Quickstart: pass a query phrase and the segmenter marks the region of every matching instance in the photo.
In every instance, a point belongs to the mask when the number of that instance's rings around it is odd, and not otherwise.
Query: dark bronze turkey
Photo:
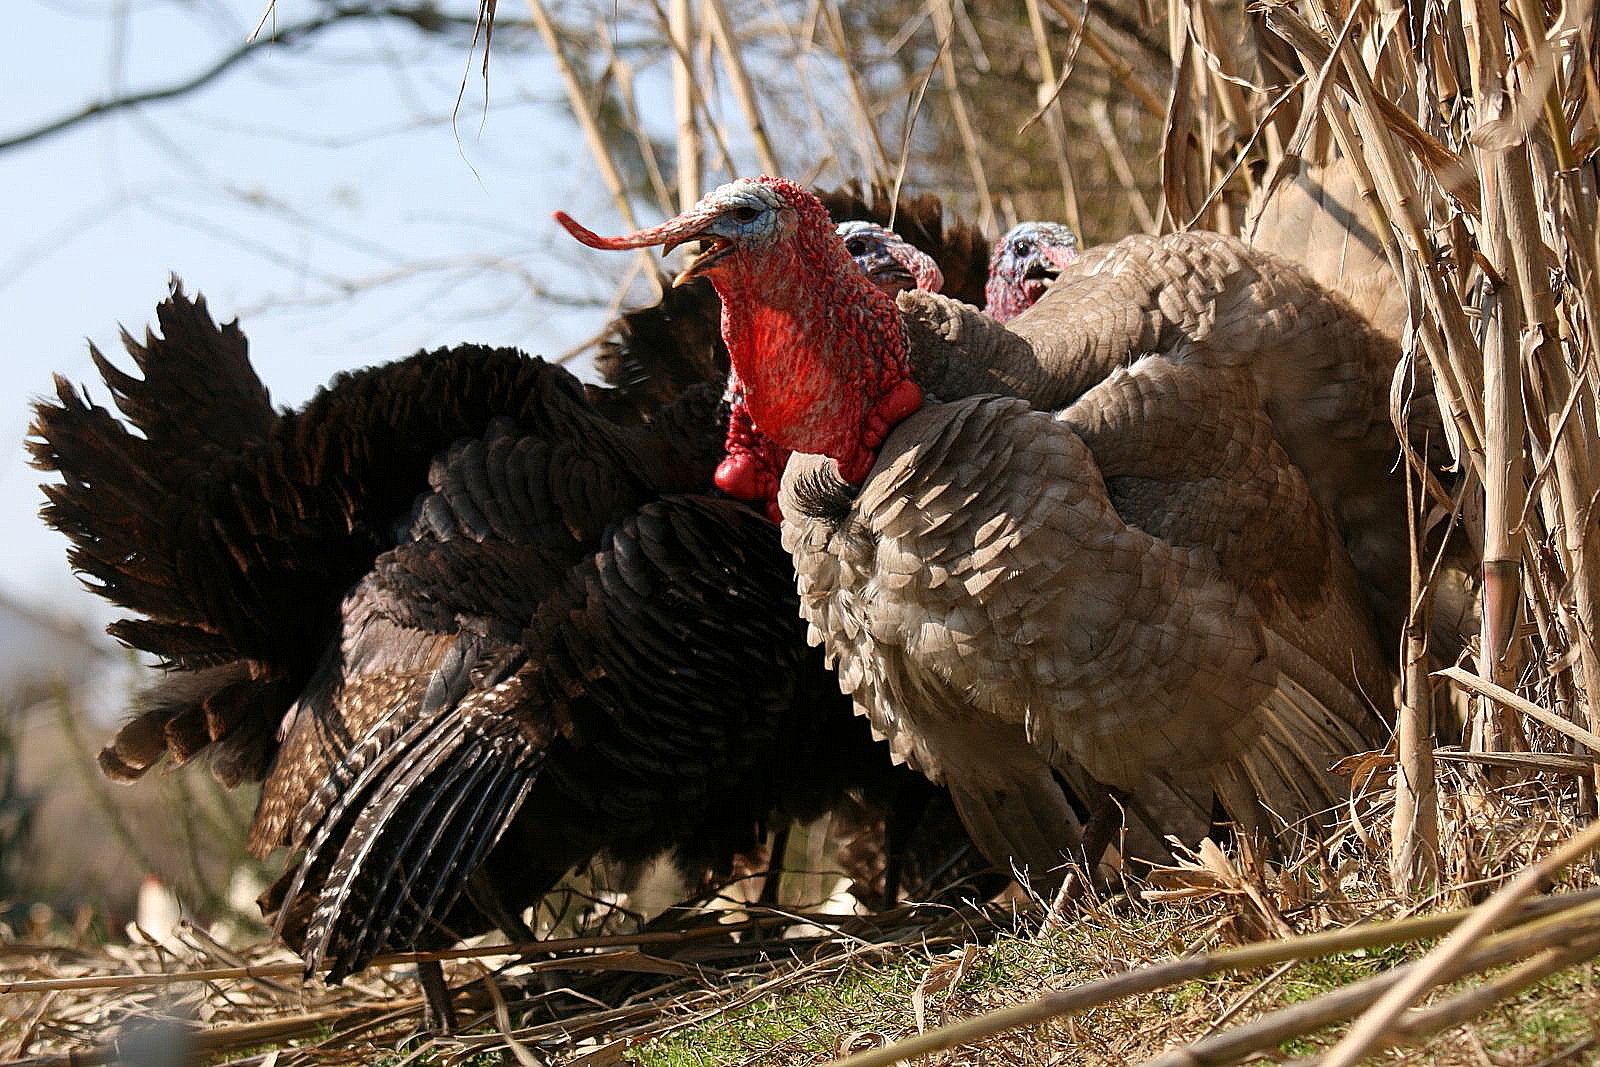
[[[135,615],[112,626],[119,639],[159,656],[170,672],[100,758],[108,775],[131,781],[168,755],[179,763],[205,752],[225,783],[265,778],[251,845],[259,854],[287,844],[302,858],[275,890],[280,925],[314,970],[336,981],[381,951],[443,941],[506,924],[569,868],[598,854],[630,862],[670,849],[688,871],[723,869],[773,825],[822,813],[852,794],[880,813],[918,778],[891,766],[803,640],[788,562],[773,527],[744,505],[706,493],[723,442],[719,384],[678,387],[660,409],[623,427],[596,409],[627,402],[515,351],[463,345],[340,377],[300,412],[275,412],[248,361],[243,335],[177,292],[157,310],[162,334],[128,346],[143,377],[132,377],[93,354],[126,423],[58,380],[58,401],[39,405],[31,445],[37,465],[60,472],[45,517],[73,540],[72,560],[95,589]],[[917,839],[942,857],[952,845],[935,812]]]

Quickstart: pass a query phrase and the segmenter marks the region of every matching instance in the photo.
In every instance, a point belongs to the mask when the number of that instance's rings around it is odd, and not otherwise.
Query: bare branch
[[[181,97],[209,84],[255,53],[271,46],[293,44],[311,37],[332,26],[349,22],[391,19],[411,24],[424,33],[439,34],[455,28],[470,29],[474,24],[473,19],[444,13],[426,4],[373,6],[337,6],[316,17],[285,26],[272,33],[256,36],[219,57],[211,65],[187,79],[166,86],[138,91],[90,103],[73,112],[11,136],[0,139],[0,152],[37,142],[103,116],[155,102]]]

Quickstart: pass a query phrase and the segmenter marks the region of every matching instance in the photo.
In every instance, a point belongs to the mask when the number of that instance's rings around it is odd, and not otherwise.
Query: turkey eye
[[[860,256],[866,254],[868,250],[864,240],[860,238],[852,238],[847,241],[845,246],[848,253],[853,257]]]
[[[758,208],[748,206],[744,206],[733,209],[732,216],[735,220],[741,223],[747,223],[752,222],[760,216],[761,212]]]
[[[1033,250],[1031,242],[1024,240],[1016,243],[1014,247],[1017,255],[1024,256],[1031,254]]]

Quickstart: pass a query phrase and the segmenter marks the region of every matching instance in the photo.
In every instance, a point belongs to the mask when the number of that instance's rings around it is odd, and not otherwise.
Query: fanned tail
[[[70,539],[69,560],[91,590],[144,618],[120,620],[109,631],[123,642],[159,656],[167,665],[183,667],[140,697],[135,715],[99,756],[103,771],[116,780],[133,781],[167,754],[179,764],[210,748],[218,777],[229,784],[261,776],[270,757],[273,727],[286,695],[269,672],[243,659],[226,628],[238,609],[208,600],[205,576],[225,549],[209,543],[186,521],[189,507],[239,455],[262,446],[276,420],[267,391],[249,362],[247,342],[236,324],[215,325],[201,297],[189,298],[175,278],[170,295],[156,308],[160,334],[149,330],[141,343],[124,331],[121,340],[142,377],[122,371],[91,345],[91,356],[122,418],[56,377],[56,400],[37,402],[28,445],[35,467],[60,473],[62,482],[45,487],[44,520]]]

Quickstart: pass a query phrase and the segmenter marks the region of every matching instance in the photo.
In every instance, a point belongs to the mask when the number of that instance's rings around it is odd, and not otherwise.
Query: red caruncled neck
[[[862,276],[848,256],[820,202],[793,183],[783,182],[785,197],[799,209],[795,233],[763,248],[738,247],[711,276],[723,301],[722,332],[754,426],[783,449],[828,455],[837,461],[841,477],[853,485],[864,479],[874,463],[876,450],[894,424],[921,407],[921,390],[909,377],[905,340],[893,300]],[[776,487],[771,453],[751,446],[737,410],[730,424],[729,457],[717,471],[717,486],[741,498],[769,497]]]

